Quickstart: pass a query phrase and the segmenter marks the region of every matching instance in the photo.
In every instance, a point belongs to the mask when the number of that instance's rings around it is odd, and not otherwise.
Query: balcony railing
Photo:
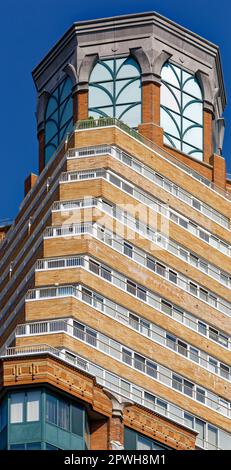
[[[17,347],[6,348],[1,354],[1,358],[44,354],[50,354],[57,357],[61,360],[72,365],[78,369],[84,370],[94,377],[96,377],[97,382],[105,388],[115,392],[121,396],[129,399],[147,408],[173,420],[188,428],[188,421],[189,413],[177,405],[171,403],[141,388],[126,380],[121,379],[120,377],[85,359],[69,351],[56,349],[47,345],[36,345]],[[197,445],[205,449],[221,450],[224,449],[220,441],[218,445],[204,437],[197,436]],[[190,415],[192,422],[189,429],[196,429],[196,424],[197,416]],[[203,427],[203,434],[206,434],[209,423],[199,420]],[[220,433],[224,433],[226,440],[229,436],[229,434],[215,427],[214,428],[220,439]]]
[[[176,166],[180,168],[186,173],[201,183],[205,185],[227,199],[231,201],[231,194],[227,191],[223,190],[215,185],[215,184],[185,164],[181,162],[170,153],[147,138],[141,135],[141,134],[124,123],[115,118],[109,118],[90,119],[86,120],[78,121],[75,126],[75,130],[84,130],[96,128],[116,126],[117,127],[151,149],[161,157],[166,159],[172,163]]]

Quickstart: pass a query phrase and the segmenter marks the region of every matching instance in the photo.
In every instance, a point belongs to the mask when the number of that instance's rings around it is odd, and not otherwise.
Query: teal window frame
[[[130,56],[126,57],[120,57],[104,60],[98,60],[93,69],[89,81],[89,99],[95,88],[99,89],[106,94],[110,102],[110,104],[94,106],[88,106],[89,116],[91,116],[91,113],[95,113],[99,115],[99,117],[108,117],[108,116],[122,120],[124,115],[131,109],[139,106],[140,117],[140,121],[137,125],[132,127],[136,128],[141,123],[142,119],[142,100],[141,77],[141,70],[137,61]],[[140,100],[128,100],[118,104],[118,99],[126,87],[129,93],[129,86],[136,81],[139,81],[140,94],[141,98]],[[91,77],[95,67],[99,64],[105,68],[112,78],[109,79],[92,81]],[[129,62],[137,68],[138,71],[136,76],[123,76],[119,79],[118,76],[123,67]],[[117,94],[116,85],[119,82],[124,82],[124,85]],[[119,108],[123,109],[125,105],[127,107],[118,115],[116,114]],[[112,112],[109,116],[106,111],[107,108],[112,108]],[[121,61],[124,58],[124,62],[117,68],[117,61]],[[106,87],[111,84],[112,86],[112,93]],[[109,67],[107,62],[112,62],[114,66]]]
[[[178,130],[178,135],[169,133],[164,128],[164,143],[183,152],[192,157],[201,161],[203,161],[203,153],[204,141],[203,130],[204,126],[203,113],[203,96],[201,87],[195,75],[169,61],[163,65],[161,75],[161,84],[165,85],[171,94],[178,106],[180,112],[177,112],[170,107],[162,104],[162,93],[160,103],[161,121],[161,127],[165,128],[162,124],[163,118],[163,110],[166,112]],[[202,131],[202,142],[201,146],[194,145],[192,141],[183,139],[190,129],[195,129],[197,128]],[[202,109],[200,117],[197,122],[184,114],[186,109],[191,105],[196,103],[200,104]],[[185,86],[190,80],[194,80],[198,86],[201,94],[201,98],[196,97],[188,92],[184,90]],[[176,86],[163,78],[163,71],[165,67],[170,67],[175,76],[179,86]],[[184,106],[183,103],[185,96],[192,99]],[[188,121],[189,125],[184,131],[183,120]],[[192,147],[191,151],[186,152],[184,148],[185,145]],[[188,78],[184,81],[184,73],[188,74]],[[174,140],[179,142],[179,149],[174,141]],[[193,155],[195,154],[200,154],[201,158]],[[180,99],[177,98],[177,92],[180,96]],[[178,125],[176,118],[179,118],[179,123]],[[198,122],[201,121],[201,124]]]
[[[73,114],[72,91],[72,83],[71,79],[67,76],[52,92],[47,103],[45,114],[45,149],[44,147],[45,164],[47,163],[60,144],[65,138],[68,132],[71,132],[73,125]],[[56,130],[49,136],[49,128],[52,125]],[[65,116],[65,111],[69,110],[68,111],[68,116]]]

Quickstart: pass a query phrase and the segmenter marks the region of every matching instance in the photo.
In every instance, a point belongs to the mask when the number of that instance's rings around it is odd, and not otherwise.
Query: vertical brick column
[[[112,416],[109,420],[109,449],[123,449],[124,443],[124,430],[123,417],[123,413],[121,412],[119,416],[116,412],[112,412]]]
[[[150,82],[142,82],[142,123],[139,127],[139,132],[145,137],[151,140],[155,143],[162,146],[163,144],[163,130],[160,126],[160,83],[156,81]]]
[[[213,181],[215,184],[223,189],[226,189],[226,164],[225,159],[221,156],[214,154],[210,159],[210,163],[213,167]]]
[[[72,95],[73,109],[73,123],[75,124],[77,122],[78,118],[78,95],[77,86],[75,86],[72,91]]]
[[[41,173],[45,165],[45,131],[43,127],[38,133],[39,153],[39,173]]]
[[[107,450],[108,448],[108,436],[109,420],[107,419],[99,419],[101,420],[96,420],[91,422],[90,426],[91,438],[91,450]]]
[[[213,153],[213,131],[212,126],[213,116],[212,112],[208,110],[204,110],[204,137],[203,135],[204,141],[204,162],[208,164]]]
[[[88,118],[88,89],[79,89],[77,93],[77,120],[83,120]]]
[[[38,177],[36,174],[32,173],[30,173],[30,175],[25,179],[24,184],[24,196],[26,196],[26,195],[31,189],[34,185]]]

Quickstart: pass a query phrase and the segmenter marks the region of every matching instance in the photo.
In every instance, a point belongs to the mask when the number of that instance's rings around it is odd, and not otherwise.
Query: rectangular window
[[[155,410],[155,396],[154,396],[151,394],[147,392],[144,392],[144,402],[146,403],[144,403],[147,407],[152,409]]]
[[[57,415],[57,408],[58,410],[57,402],[58,400],[54,397],[51,395],[47,395],[46,400],[46,420],[51,424],[57,425],[58,424]]]
[[[178,341],[178,352],[183,355],[187,357],[187,344],[179,340]]]
[[[157,378],[157,365],[150,361],[147,361],[146,364],[146,370],[147,374],[154,378]]]
[[[186,413],[184,413],[184,424],[192,429],[194,428],[194,419],[190,414]]]
[[[63,400],[58,400],[58,426],[66,430],[66,431],[70,431],[70,408],[68,403]]]
[[[99,264],[93,261],[94,260],[89,260],[89,270],[98,275],[99,275],[99,268],[100,268]]]
[[[182,382],[183,382],[181,378],[174,374],[172,376],[172,387],[177,390],[180,391],[182,391]]]
[[[196,400],[202,402],[200,403],[205,403],[205,391],[202,389],[198,387],[196,389]]]
[[[167,403],[159,399],[157,399],[156,403],[156,407],[157,411],[158,411],[162,414],[166,415],[167,413]]]
[[[229,367],[221,363],[220,366],[220,375],[225,378],[228,379],[229,379],[230,372]]]
[[[141,320],[140,323],[140,332],[148,336],[150,335],[150,324],[144,320]]]
[[[197,418],[195,420],[195,428],[198,433],[197,440],[197,445],[198,443],[201,447],[202,446],[204,445],[205,435],[205,423],[201,420]]]
[[[134,367],[139,370],[144,372],[145,370],[145,359],[141,356],[135,353],[134,356]]]
[[[130,257],[131,259],[133,255],[133,247],[129,244],[126,242],[124,242],[124,254]]]
[[[146,298],[147,294],[145,289],[139,286],[137,286],[137,297],[144,301],[146,301]]]
[[[127,291],[133,295],[137,296],[136,295],[136,284],[131,282],[132,281],[128,281],[128,279],[126,284],[127,286]]]
[[[177,284],[177,273],[176,273],[173,271],[169,270],[169,280],[174,283]]]
[[[91,291],[90,291],[87,289],[83,287],[82,290],[82,300],[90,304],[92,304],[92,295]]]
[[[190,293],[196,296],[197,296],[197,285],[191,282],[189,282],[189,285]]]
[[[122,361],[127,364],[130,365],[132,365],[132,355],[131,351],[128,350],[124,348],[122,348]]]
[[[201,211],[201,203],[195,199],[192,199],[192,206],[200,211]]]
[[[156,265],[156,272],[160,275],[164,277],[165,277],[166,271],[166,267],[163,265],[157,262]]]
[[[78,338],[82,340],[85,340],[85,327],[81,324],[78,322],[74,320],[73,323],[73,335]]]
[[[190,346],[190,359],[194,361],[195,362],[199,363],[199,351],[196,349]]]
[[[96,347],[97,345],[97,333],[88,328],[86,328],[86,342],[92,346]]]
[[[199,290],[199,295],[200,299],[206,302],[208,302],[208,292],[205,290],[201,288]]]
[[[217,373],[218,371],[218,365],[217,361],[211,358],[209,358],[209,370],[212,372]]]
[[[102,266],[101,269],[101,276],[105,279],[111,282],[112,278],[111,274],[111,270],[107,269],[106,267]]]
[[[166,334],[166,345],[171,348],[171,349],[176,350],[176,338],[173,336],[169,334]]]
[[[189,396],[192,397],[193,395],[193,389],[194,385],[190,382],[186,380],[184,380],[184,393]]]
[[[134,329],[139,330],[139,318],[134,315],[130,313],[129,314],[129,323]]]
[[[32,392],[27,392],[26,405],[26,420],[29,422],[34,421],[38,421],[39,419],[39,412],[40,396],[40,392],[36,391],[30,391]]]
[[[206,336],[207,334],[207,329],[205,324],[199,321],[198,322],[198,332]]]
[[[23,393],[13,393],[15,394],[11,394],[10,409],[10,423],[22,423],[23,421],[23,413],[25,394]]]
[[[153,258],[147,257],[147,267],[153,271],[155,272],[155,260],[151,259]]]
[[[208,425],[208,449],[213,450],[217,450],[218,444],[218,433],[217,429],[210,425]]]
[[[165,313],[171,316],[172,314],[172,305],[163,300],[161,302],[161,310]]]
[[[208,243],[209,243],[209,235],[205,232],[201,230],[199,230],[199,234],[200,238]]]

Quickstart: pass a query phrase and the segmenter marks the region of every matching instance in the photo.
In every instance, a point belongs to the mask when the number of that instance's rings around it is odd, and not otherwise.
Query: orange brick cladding
[[[125,409],[123,418],[113,417],[111,402],[105,393],[101,386],[97,385],[95,381],[92,377],[85,373],[77,371],[73,367],[63,364],[56,359],[48,357],[37,356],[26,360],[20,359],[7,359],[0,364],[0,387],[4,391],[11,387],[17,387],[31,385],[46,384],[56,388],[59,391],[66,392],[71,396],[79,399],[93,410],[97,414],[96,418],[92,420],[90,425],[91,439],[91,450],[99,450],[111,449],[111,441],[118,441],[123,443],[123,430],[124,424],[175,449],[180,449],[185,450],[194,449],[196,433],[178,425],[170,422],[166,419],[141,407],[129,405],[129,407]]]

